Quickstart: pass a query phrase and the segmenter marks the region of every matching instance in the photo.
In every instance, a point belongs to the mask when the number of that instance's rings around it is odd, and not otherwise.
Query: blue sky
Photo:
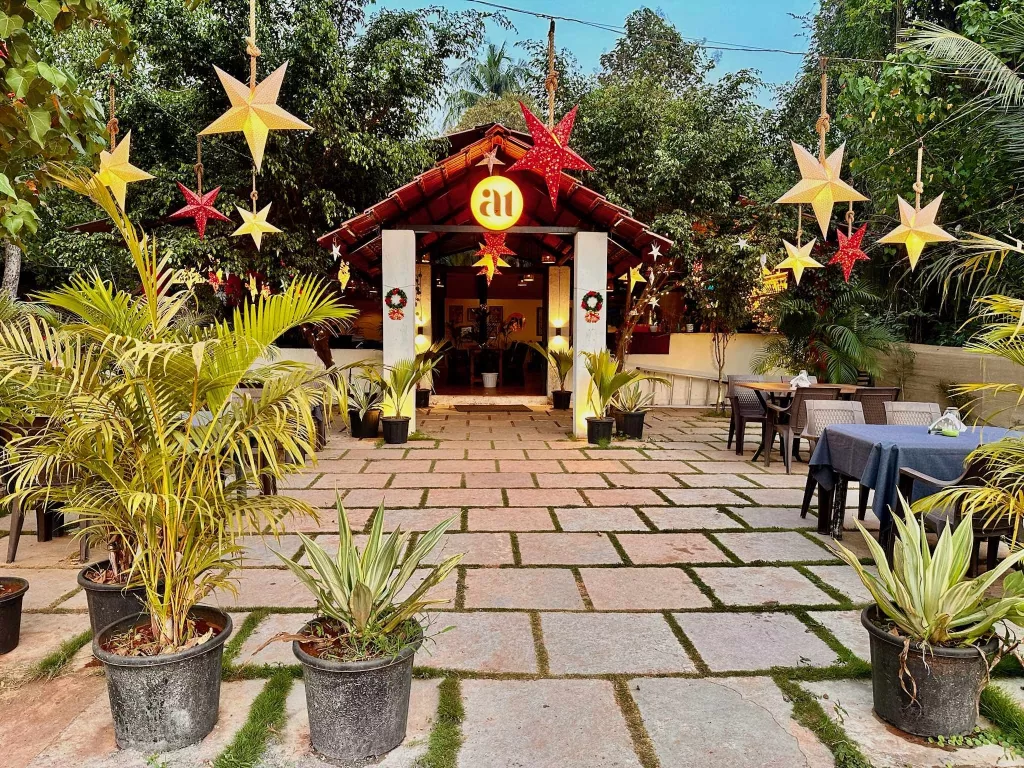
[[[757,47],[804,51],[807,46],[801,24],[793,15],[805,15],[816,8],[818,0],[664,0],[649,4],[661,12],[687,37],[749,45]],[[625,16],[644,3],[616,0],[493,0],[501,4],[538,12],[593,21],[621,28]],[[615,44],[616,34],[561,20],[556,26],[556,44],[571,49],[587,73],[597,69],[600,55]],[[758,69],[767,83],[782,84],[793,78],[801,63],[801,57],[778,54],[727,51],[721,53],[720,71],[733,71],[745,68]],[[488,28],[489,38],[495,42],[508,41],[510,47],[520,39],[546,39],[548,21],[510,12],[508,16],[517,29],[506,31],[493,24]],[[377,8],[420,8],[440,4],[452,10],[473,9],[488,10],[482,6],[462,0],[377,0]],[[771,94],[765,94],[763,99],[767,104]]]

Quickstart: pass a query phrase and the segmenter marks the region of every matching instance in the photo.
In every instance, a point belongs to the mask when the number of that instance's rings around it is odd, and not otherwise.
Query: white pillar
[[[415,356],[414,341],[416,330],[416,248],[415,233],[410,230],[382,230],[382,301],[393,288],[401,288],[409,299],[401,320],[391,319],[387,305],[383,305],[383,365],[389,366],[403,359],[411,359]],[[410,433],[416,430],[415,394],[411,393],[402,415],[411,417]]]
[[[586,418],[595,414],[587,399],[590,380],[581,352],[599,352],[606,348],[607,307],[607,234],[603,232],[578,232],[575,237],[573,266],[574,276],[571,309],[573,321],[573,343],[575,359],[572,377],[574,394],[573,399],[574,433],[578,437],[585,437],[587,430]],[[596,322],[588,322],[582,304],[583,297],[590,291],[595,291],[605,300]]]
[[[570,296],[571,276],[569,267],[549,267],[548,274],[547,344],[549,348],[562,343],[566,349],[571,343],[571,315]],[[547,392],[549,394],[560,384],[554,372],[548,365]],[[572,390],[572,380],[571,375],[565,384],[568,389]],[[561,336],[555,335],[560,331]],[[555,339],[561,339],[560,343]]]

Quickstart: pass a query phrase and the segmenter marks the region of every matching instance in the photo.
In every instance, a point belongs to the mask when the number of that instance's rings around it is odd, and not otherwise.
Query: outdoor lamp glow
[[[478,223],[488,229],[497,231],[506,230],[517,222],[522,214],[524,203],[521,191],[515,183],[506,177],[500,176],[489,176],[480,181],[471,193],[470,207],[474,217]]]
[[[422,352],[429,346],[429,342],[424,333],[424,326],[417,326],[417,334],[414,340],[414,347],[417,352]]]
[[[555,336],[551,339],[550,346],[553,349],[563,349],[567,348],[567,340],[562,335],[562,327],[555,327]]]

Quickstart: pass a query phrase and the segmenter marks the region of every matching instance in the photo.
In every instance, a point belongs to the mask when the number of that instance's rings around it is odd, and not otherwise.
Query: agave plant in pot
[[[77,295],[80,320],[54,325],[41,315],[16,324],[0,324],[0,366],[9,378],[45,393],[51,404],[45,429],[9,443],[13,496],[28,504],[48,493],[84,523],[84,535],[102,539],[122,563],[127,585],[139,584],[143,592],[143,610],[108,624],[93,637],[93,653],[104,666],[117,745],[158,752],[197,743],[214,727],[218,717],[222,651],[233,626],[227,612],[199,604],[215,590],[228,590],[241,553],[238,535],[264,530],[277,531],[286,514],[316,514],[306,503],[283,496],[248,495],[264,476],[280,478],[303,467],[316,438],[312,409],[328,410],[344,401],[331,370],[286,362],[265,362],[277,337],[303,324],[325,328],[353,315],[318,279],[299,280],[278,294],[236,310],[230,320],[173,330],[195,300],[186,276],[159,257],[153,243],[138,233],[113,201],[107,189],[93,179],[74,177],[62,180],[71,188],[89,195],[104,208],[128,244],[139,274],[140,294],[119,291],[95,275],[87,283],[93,293]],[[57,487],[41,488],[33,480],[52,469],[68,479]],[[69,305],[83,286],[76,281],[64,291],[62,305]],[[259,387],[239,388],[242,381],[258,382]]]
[[[352,437],[360,439],[376,439],[379,431],[379,425],[383,396],[378,377],[365,373],[362,377],[354,379],[348,383],[348,398],[349,406],[348,411],[350,430]],[[367,366],[364,371],[370,370]]]
[[[377,371],[372,374],[383,392],[381,421],[383,426],[384,441],[389,444],[403,444],[408,441],[411,418],[405,414],[410,411],[410,399],[419,381],[437,366],[438,359],[419,358],[400,360],[390,366],[386,366],[383,373]]]
[[[655,397],[653,390],[645,390],[638,381],[622,388],[615,397],[613,406],[616,410],[616,430],[632,439],[642,439],[646,412],[653,406]]]
[[[551,344],[546,348],[535,342],[526,342],[530,347],[542,355],[547,361],[551,370],[557,378],[559,383],[559,388],[552,391],[552,405],[555,410],[567,410],[570,406],[572,392],[566,389],[566,381],[573,368],[574,362],[573,351],[571,347],[561,348]]]
[[[645,381],[668,384],[665,379],[634,369],[618,370],[618,363],[607,349],[599,352],[584,352],[585,364],[591,380],[588,387],[587,400],[595,415],[587,418],[588,442],[595,444],[606,443],[611,441],[615,420],[608,416],[609,409],[624,388]]]
[[[840,544],[833,545],[838,555],[854,568],[876,603],[864,609],[860,618],[870,637],[874,711],[879,717],[902,731],[923,737],[956,736],[972,732],[976,726],[981,692],[987,683],[991,666],[1011,641],[998,633],[1005,622],[1024,623],[1024,573],[1013,568],[1024,559],[1024,550],[1018,550],[978,578],[966,579],[972,552],[974,533],[969,513],[955,528],[945,527],[931,552],[924,520],[917,518],[901,497],[905,517],[893,516],[898,532],[891,568],[881,547],[858,521],[858,526],[870,550],[878,571],[877,577],[865,569],[857,556]],[[989,595],[1002,578],[1001,595]]]
[[[410,536],[396,529],[385,538],[383,531],[384,509],[378,507],[368,539],[362,551],[355,545],[344,508],[338,503],[339,547],[333,556],[300,532],[310,566],[309,570],[279,553],[280,559],[309,589],[317,601],[318,615],[294,635],[281,635],[271,640],[292,640],[294,653],[302,665],[312,746],[319,753],[331,759],[353,761],[377,757],[393,749],[404,739],[408,715],[414,654],[424,641],[424,628],[419,618],[429,606],[447,601],[427,599],[428,592],[451,574],[463,555],[452,555],[433,567],[411,588],[421,566],[455,518],[444,521],[416,540],[411,552],[403,559]]]

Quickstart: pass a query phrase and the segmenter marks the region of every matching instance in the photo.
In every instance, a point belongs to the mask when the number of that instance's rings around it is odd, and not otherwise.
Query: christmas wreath
[[[595,323],[599,321],[600,317],[600,313],[603,307],[604,300],[602,295],[596,291],[589,291],[583,297],[580,307],[586,311],[585,318],[586,322],[591,323]]]
[[[408,303],[408,298],[406,293],[400,288],[392,288],[385,296],[384,299],[385,304],[389,311],[388,314],[392,320],[400,320],[404,318],[404,309]]]

